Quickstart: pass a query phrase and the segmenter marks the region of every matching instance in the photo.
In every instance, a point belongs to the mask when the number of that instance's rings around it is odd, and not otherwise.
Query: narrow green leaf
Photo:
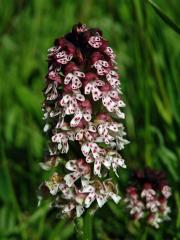
[[[161,161],[167,168],[170,173],[176,182],[177,180],[178,182],[179,177],[177,171],[177,159],[176,155],[164,146],[163,145],[160,149],[159,147],[158,154]]]
[[[180,228],[180,196],[178,192],[175,192],[175,197],[177,208],[177,215],[176,224],[177,228]]]
[[[148,0],[148,1],[155,11],[164,22],[172,29],[179,34],[180,34],[180,27],[172,20],[168,17],[158,5],[151,0]]]
[[[155,103],[159,112],[159,113],[166,123],[170,125],[172,122],[172,115],[170,111],[167,106],[165,106],[163,102],[161,100],[159,96],[155,93],[153,95]]]

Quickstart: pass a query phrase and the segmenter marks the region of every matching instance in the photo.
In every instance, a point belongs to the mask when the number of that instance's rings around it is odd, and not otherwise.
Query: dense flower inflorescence
[[[154,170],[148,168],[143,171],[138,171],[134,173],[133,179],[133,183],[127,188],[126,193],[127,193],[125,201],[133,219],[137,220],[141,219],[145,219],[148,224],[156,228],[159,228],[159,224],[165,220],[169,220],[169,214],[171,211],[168,205],[168,199],[171,195],[171,189],[168,184],[165,175],[162,171]]]
[[[120,108],[126,106],[121,98],[120,82],[115,60],[115,55],[112,49],[108,46],[108,42],[102,37],[102,32],[98,29],[89,29],[84,25],[78,24],[73,27],[72,31],[61,38],[56,39],[53,47],[48,50],[48,72],[46,78],[46,86],[44,92],[45,99],[43,105],[44,118],[45,122],[44,130],[47,134],[49,142],[49,149],[44,162],[40,163],[41,167],[46,170],[56,167],[56,170],[49,180],[40,186],[41,197],[45,197],[51,195],[53,199],[53,206],[59,208],[62,213],[72,217],[77,217],[81,216],[85,209],[90,207],[93,202],[97,202],[98,206],[102,207],[108,199],[113,199],[117,204],[120,199],[116,185],[109,178],[109,172],[111,168],[117,176],[119,167],[125,168],[126,166],[122,157],[119,152],[128,142],[124,137],[126,134],[121,120],[125,117]]]

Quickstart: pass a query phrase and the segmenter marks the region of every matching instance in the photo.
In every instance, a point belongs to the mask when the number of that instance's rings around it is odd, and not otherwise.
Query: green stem
[[[84,218],[83,233],[83,240],[92,240],[93,238],[92,229],[93,231],[92,219],[93,221],[93,213],[91,211],[87,211]]]
[[[79,240],[83,240],[83,218],[82,217],[75,220],[75,225],[76,239]]]

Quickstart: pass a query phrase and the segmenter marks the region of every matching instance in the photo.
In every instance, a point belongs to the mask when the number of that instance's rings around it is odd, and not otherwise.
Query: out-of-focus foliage
[[[57,1],[28,0],[0,0],[0,108],[0,118],[1,122],[0,129],[1,139],[0,146],[1,150],[0,167],[0,239],[4,240],[27,239],[34,240],[45,239],[56,240],[75,239],[76,229],[72,223],[66,220],[55,219],[55,213],[48,210],[46,203],[37,209],[37,202],[36,191],[39,184],[48,174],[41,170],[38,164],[43,158],[45,146],[45,138],[42,132],[42,123],[41,104],[43,100],[42,90],[44,85],[44,76],[47,67],[46,60],[46,51],[52,44],[53,39],[69,31],[74,23],[81,21],[92,27],[98,26],[103,29],[104,35],[110,42],[118,57],[118,65],[120,70],[124,99],[127,105],[126,112],[126,123],[128,134],[128,138],[131,142],[124,152],[124,156],[128,166],[127,170],[120,171],[118,182],[120,191],[123,197],[131,170],[148,166],[166,171],[173,191],[171,202],[172,211],[171,215],[172,221],[162,224],[161,228],[157,230],[130,221],[125,209],[123,201],[118,205],[110,203],[97,212],[96,216],[93,220],[94,239],[103,240],[117,239],[130,240],[143,239],[176,240],[180,238],[180,230],[178,234],[180,223],[180,197],[178,193],[178,182],[180,178],[178,168],[178,159],[180,155],[180,148],[178,143],[180,132],[180,71],[180,43],[179,36],[171,24],[168,24],[168,15],[178,29],[179,13],[179,0],[170,1],[154,0],[161,8],[163,15],[159,15],[151,5],[152,1],[140,0],[120,0],[102,1],[88,0],[84,1],[76,0]],[[163,20],[162,16],[166,16]]]

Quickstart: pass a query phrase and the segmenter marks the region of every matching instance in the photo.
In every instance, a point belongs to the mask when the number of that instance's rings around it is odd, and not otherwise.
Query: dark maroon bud
[[[127,191],[128,194],[132,195],[136,195],[137,193],[137,189],[135,187],[131,186],[129,187],[128,187],[126,191]]]
[[[87,124],[87,122],[83,119],[81,119],[81,120],[77,126],[77,128],[82,128],[83,129]]]
[[[77,40],[75,35],[71,32],[70,32],[65,35],[65,39],[74,44],[76,44],[76,42]]]
[[[89,39],[92,35],[89,30],[83,33],[83,41],[87,43]]]
[[[162,204],[166,203],[167,201],[167,200],[164,196],[160,196],[158,199],[158,201]]]
[[[60,39],[55,40],[55,43],[61,47],[61,49],[66,51],[68,55],[69,54],[73,54],[74,55],[76,50],[75,46],[69,41],[68,40],[64,38],[60,38]]]
[[[100,60],[104,60],[104,57],[102,53],[100,52],[94,52],[91,56],[90,61],[92,65],[97,61]]]
[[[45,199],[49,197],[50,196],[50,192],[47,186],[43,183],[39,186],[38,193],[39,196],[44,198]]]
[[[150,183],[146,183],[143,185],[143,189],[152,189],[152,185]]]
[[[65,75],[68,75],[66,74],[71,73],[75,71],[79,71],[79,68],[74,64],[76,63],[71,62],[69,63],[65,66],[64,71]]]
[[[97,75],[95,73],[89,72],[85,74],[85,79],[88,81],[92,81],[97,79]]]
[[[79,24],[74,25],[72,29],[72,33],[75,35],[78,35],[83,32],[87,31],[87,28],[85,24],[77,23]]]
[[[110,84],[108,83],[104,84],[101,88],[101,91],[105,92],[109,92],[112,88]]]
[[[75,55],[76,61],[79,65],[83,64],[84,60],[83,56],[80,50],[78,49],[76,49],[76,51]]]
[[[74,25],[72,29],[72,32],[74,35],[78,35],[79,34],[79,30],[82,25],[81,23],[77,23],[79,24]]]
[[[54,45],[57,46],[61,46],[59,47],[63,48],[67,40],[63,37],[60,38],[56,39],[55,38]]]
[[[72,85],[70,84],[66,84],[68,85],[64,85],[64,92],[67,93],[71,93],[72,91]]]
[[[167,180],[166,179],[162,179],[164,180],[159,181],[159,189],[162,190],[164,186],[167,186],[168,184]]]
[[[95,31],[99,33],[100,36],[102,36],[102,32],[99,28],[95,28]]]
[[[144,171],[142,170],[138,170],[135,174],[136,177],[141,179],[144,178]]]
[[[91,36],[102,36],[102,31],[98,28],[91,28],[88,30]]]
[[[102,42],[102,44],[99,49],[99,51],[103,51],[101,52],[105,51],[108,46],[108,41],[104,40],[100,41]]]
[[[90,73],[86,73],[85,76],[85,77],[82,82],[84,87],[91,81],[96,80],[97,79],[97,75],[95,73],[89,72]]]
[[[70,43],[68,43],[68,45],[66,47],[67,50],[66,50],[68,54],[70,54],[75,55],[76,51],[76,49],[74,45]]]
[[[92,105],[90,101],[88,100],[86,100],[80,103],[81,107],[85,108],[86,109],[91,109]]]

